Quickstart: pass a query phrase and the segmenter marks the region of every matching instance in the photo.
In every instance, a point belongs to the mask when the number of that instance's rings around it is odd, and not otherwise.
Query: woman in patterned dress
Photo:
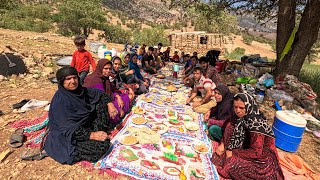
[[[232,126],[232,122],[226,128],[223,139],[224,143],[218,147],[212,158],[213,163],[216,165],[218,172],[222,177],[230,179],[259,179],[282,180],[284,177],[278,161],[277,151],[275,145],[274,135],[263,114],[259,110],[257,105],[252,96],[245,93],[240,93],[235,95],[234,100],[234,111],[238,118],[236,120]]]

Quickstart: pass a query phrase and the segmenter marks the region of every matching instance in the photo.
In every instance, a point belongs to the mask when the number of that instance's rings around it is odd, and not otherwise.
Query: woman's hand
[[[219,145],[216,150],[216,154],[219,156],[220,156],[224,153],[225,147],[224,149],[224,144],[223,143]],[[232,151],[230,151],[231,153],[232,156]]]
[[[120,116],[121,118],[124,117],[125,114],[123,110],[121,108],[119,114],[120,112]]]
[[[108,103],[108,111],[111,118],[114,119],[118,113],[118,112],[114,105],[112,104],[114,103]]]
[[[206,112],[204,116],[204,121],[208,121],[209,120],[211,111],[210,110]]]
[[[101,141],[106,141],[104,140],[109,139],[109,137],[107,133],[103,131],[97,131],[95,132],[91,132],[90,134],[90,138],[88,139],[92,140]]]
[[[124,103],[119,95],[117,97],[118,106],[122,109],[124,105]]]
[[[231,150],[227,150],[226,152],[226,156],[227,158],[232,157],[232,151]]]

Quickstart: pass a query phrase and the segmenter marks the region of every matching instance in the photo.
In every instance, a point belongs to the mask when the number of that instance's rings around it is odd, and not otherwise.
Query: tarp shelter
[[[13,55],[14,54],[10,54],[6,53],[8,54],[0,54],[0,75],[7,76],[9,76],[15,74],[17,75],[26,73],[27,71],[27,69],[25,65],[23,59],[22,61],[21,57]]]

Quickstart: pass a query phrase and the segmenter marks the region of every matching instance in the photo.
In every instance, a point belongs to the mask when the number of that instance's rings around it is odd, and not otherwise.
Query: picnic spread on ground
[[[151,67],[141,69],[137,62],[138,55],[134,53],[128,54],[124,53],[122,59],[115,56],[111,59],[103,59],[99,61],[95,71],[86,78],[79,75],[76,69],[69,67],[62,68],[57,72],[58,91],[51,103],[46,109],[51,110],[38,118],[11,123],[11,127],[16,129],[10,138],[10,146],[14,148],[20,147],[23,143],[29,147],[42,147],[43,143],[47,152],[42,150],[38,152],[27,150],[20,156],[24,160],[40,160],[48,155],[58,162],[65,164],[79,163],[118,176],[124,175],[137,179],[221,179],[225,177],[232,179],[244,177],[260,179],[266,177],[279,179],[294,177],[314,179],[318,177],[309,166],[295,155],[282,155],[278,156],[276,147],[289,152],[296,152],[299,146],[305,129],[317,136],[320,131],[319,121],[315,118],[318,114],[310,104],[314,103],[317,96],[308,84],[300,82],[296,77],[288,75],[282,78],[274,79],[272,75],[266,73],[261,76],[260,71],[248,62],[249,57],[244,57],[241,70],[227,68],[227,62],[216,61],[216,66],[209,65],[209,60],[204,57],[198,61],[197,56],[192,56],[190,61],[185,64],[191,67],[184,67],[183,63],[165,62],[162,67],[158,66],[156,70]],[[272,126],[268,125],[266,119],[257,106],[264,101],[265,96],[272,98],[276,109],[275,118]],[[61,141],[49,144],[55,138],[52,132],[52,127],[56,128],[55,133],[61,129],[68,136],[66,140],[71,142],[65,150],[69,160],[62,159],[63,153],[56,155],[56,144],[63,146],[63,137],[58,134]],[[14,109],[20,112],[30,111],[34,108],[46,106],[49,102],[32,99],[22,101],[14,105]],[[226,85],[221,82],[218,72],[235,75],[235,81],[230,84],[235,85],[242,91],[234,96]],[[63,83],[70,74],[84,82],[83,87],[78,85],[71,90]],[[240,116],[238,110],[233,118],[229,117],[232,108],[245,110],[245,115]],[[127,80],[123,73],[127,72],[132,66],[134,75]],[[71,118],[79,118],[65,113],[71,108],[76,115],[81,117],[80,122]],[[293,103],[296,98],[305,109],[301,112]],[[66,125],[57,129],[56,123],[57,118],[60,123],[67,119]],[[141,61],[150,62],[149,55],[143,57]],[[134,86],[127,86],[124,82],[133,81]],[[100,133],[99,137],[91,137],[90,133]],[[238,107],[237,101],[241,101],[244,107]],[[228,102],[221,103],[218,96]],[[98,151],[94,156],[89,157],[94,151]],[[70,98],[74,104],[68,105]],[[113,73],[105,75],[106,70]],[[24,142],[26,135],[29,141]],[[117,65],[121,65],[120,69],[116,69]],[[65,109],[59,107],[66,104]],[[261,59],[254,57],[260,63]],[[50,141],[46,143],[49,134]],[[4,158],[9,154],[4,152]],[[196,79],[197,73],[201,75]],[[208,97],[207,91],[211,93]],[[94,120],[89,119],[94,116]],[[208,112],[210,116],[206,117]]]
[[[112,168],[114,171],[138,178],[157,179],[177,179],[181,173],[185,173],[186,179],[218,179],[218,175],[216,170],[210,159],[212,155],[212,147],[203,127],[203,115],[193,113],[191,107],[183,104],[177,103],[176,100],[181,100],[183,96],[180,96],[180,99],[176,99],[179,95],[183,95],[187,88],[179,86],[181,81],[168,79],[162,80],[155,78],[152,81],[151,91],[148,93],[139,97],[132,113],[127,116],[127,123],[119,133],[112,140],[114,146],[110,154],[103,159],[94,164],[96,168]],[[177,92],[172,92],[166,91],[163,87],[167,87],[168,83],[175,87]],[[180,171],[182,166],[185,170],[184,172]],[[135,111],[138,109],[144,109],[144,111]],[[174,84],[178,85],[179,90]],[[149,99],[153,100],[150,103]]]

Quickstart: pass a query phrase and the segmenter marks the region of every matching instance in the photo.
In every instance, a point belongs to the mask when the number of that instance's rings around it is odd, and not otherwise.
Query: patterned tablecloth
[[[212,154],[212,149],[210,141],[205,133],[202,121],[203,116],[193,112],[191,107],[187,106],[182,103],[187,97],[188,89],[180,85],[178,81],[153,79],[149,94],[140,96],[137,101],[136,106],[141,107],[146,112],[142,115],[131,113],[127,116],[128,120],[125,126],[112,141],[113,148],[109,155],[95,164],[95,167],[101,169],[106,168],[110,168],[115,171],[139,179],[180,179],[179,176],[182,168],[187,179],[204,179],[213,180],[220,179],[214,165],[210,161]],[[132,127],[140,128],[143,127],[150,127],[160,124],[167,127],[165,133],[161,134],[159,141],[151,144],[138,144],[127,146],[120,143],[122,138],[129,133],[127,128]],[[136,125],[131,120],[136,117],[142,117],[148,121],[145,125]],[[169,84],[177,85],[178,91],[172,93],[165,91],[165,87]],[[207,148],[208,152],[198,152],[195,147],[199,145],[203,145]],[[197,130],[188,130],[188,124],[192,124],[198,128]]]

